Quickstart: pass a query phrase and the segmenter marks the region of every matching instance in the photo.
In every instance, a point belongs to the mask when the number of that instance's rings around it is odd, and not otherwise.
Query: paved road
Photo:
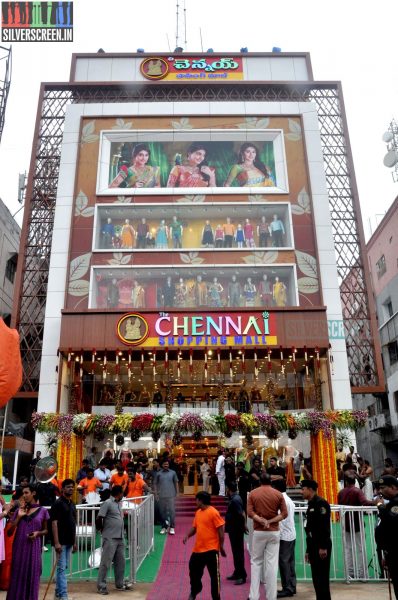
[[[388,600],[388,588],[387,584],[355,584],[347,585],[343,583],[335,583],[331,585],[333,599],[346,600],[356,600],[359,598],[362,600]],[[96,592],[95,582],[81,582],[79,583],[72,583],[69,587],[70,596],[71,600],[98,600],[100,597]],[[125,598],[129,600],[145,600],[150,589],[153,584],[137,584],[132,592],[117,592],[110,584],[108,599],[113,600]],[[315,600],[315,595],[312,586],[306,583],[298,585],[297,595],[294,600]],[[50,588],[46,600],[53,600],[54,594],[54,583]],[[42,585],[40,591],[39,600],[43,600],[46,585]],[[6,592],[0,592],[0,600],[5,600],[6,596]],[[166,598],[165,596],[164,600],[184,600],[186,599]]]

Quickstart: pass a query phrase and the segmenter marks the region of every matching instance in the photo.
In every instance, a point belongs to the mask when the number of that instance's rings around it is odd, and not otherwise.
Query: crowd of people
[[[289,470],[280,465],[278,456],[269,456],[265,465],[258,454],[245,461],[237,460],[233,453],[221,447],[215,459],[196,460],[191,467],[175,461],[167,450],[157,459],[149,461],[144,451],[133,453],[126,448],[117,455],[108,444],[101,457],[94,446],[82,462],[75,479],[67,479],[59,483],[55,477],[46,484],[35,480],[35,467],[42,456],[38,452],[32,461],[30,476],[22,476],[9,504],[0,493],[0,588],[8,590],[7,600],[37,600],[41,575],[42,551],[51,543],[57,555],[55,598],[68,600],[66,571],[71,552],[76,551],[76,508],[72,499],[76,489],[81,503],[94,504],[101,503],[95,525],[102,536],[102,550],[97,582],[98,594],[108,595],[107,572],[113,562],[116,589],[127,590],[133,586],[124,579],[125,561],[125,525],[122,501],[140,504],[144,495],[152,493],[155,499],[155,521],[160,527],[160,534],[176,535],[175,499],[182,490],[183,481],[202,485],[202,490],[196,494],[197,509],[192,524],[183,541],[195,535],[195,543],[189,563],[191,591],[189,600],[195,599],[202,589],[202,578],[206,567],[210,575],[212,600],[221,600],[219,559],[226,554],[225,533],[229,539],[234,568],[228,578],[238,586],[244,584],[250,576],[250,600],[259,600],[261,582],[265,585],[267,600],[294,596],[297,588],[295,565],[295,505],[286,492],[290,477]],[[382,476],[371,484],[372,494],[366,483],[373,475],[372,467],[351,448],[346,456],[340,447],[336,456],[341,482],[337,503],[346,507],[378,505],[379,517],[375,534],[381,570],[387,568],[398,599],[398,552],[395,540],[398,534],[398,480],[391,459],[386,459]],[[296,458],[294,485],[300,480],[303,499],[308,502],[305,523],[307,553],[317,600],[330,600],[329,573],[332,548],[331,531],[331,509],[329,503],[317,494],[318,483],[311,476],[311,463],[300,453]],[[358,513],[347,511],[342,522],[347,580],[368,579],[364,524]],[[229,503],[224,518],[211,503],[211,495],[226,496]],[[250,574],[245,569],[245,538],[248,542],[251,563]],[[278,567],[282,589],[277,590]]]

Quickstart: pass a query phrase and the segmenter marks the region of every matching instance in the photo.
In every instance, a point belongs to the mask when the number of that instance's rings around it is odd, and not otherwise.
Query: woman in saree
[[[253,143],[243,143],[239,150],[237,164],[233,165],[225,182],[223,187],[229,187],[235,183],[240,187],[272,187],[275,185],[269,169],[260,161],[258,148]]]
[[[115,178],[109,185],[110,188],[116,188],[120,187],[131,188],[145,188],[160,187],[160,170],[158,166],[152,166],[148,164],[151,155],[149,147],[145,144],[137,144],[133,149],[130,167],[123,165]]]
[[[201,143],[194,143],[189,146],[184,164],[177,164],[171,170],[167,183],[167,187],[216,187],[215,172],[214,167],[208,167],[205,159],[207,151],[206,147]],[[179,163],[181,155],[177,155],[179,157],[175,162]]]
[[[42,552],[43,540],[48,531],[49,514],[46,508],[40,506],[36,501],[36,490],[34,485],[30,484],[23,489],[23,506],[16,511],[7,534],[11,536],[16,528],[13,545],[11,578],[6,600],[38,600],[40,580],[42,568]]]

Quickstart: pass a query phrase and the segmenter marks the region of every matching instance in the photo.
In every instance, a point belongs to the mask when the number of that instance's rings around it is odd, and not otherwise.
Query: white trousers
[[[264,585],[267,600],[276,600],[277,596],[277,579],[279,552],[280,536],[280,532],[254,531],[253,535],[251,559],[251,582],[249,600],[260,600],[260,583],[264,575]]]
[[[357,579],[366,579],[368,575],[366,560],[366,553],[364,556],[365,536],[361,537],[361,532],[351,532],[345,531],[345,557],[347,573],[349,577]]]
[[[221,496],[225,496],[225,474],[220,474],[220,472],[217,476],[219,484],[219,495]]]

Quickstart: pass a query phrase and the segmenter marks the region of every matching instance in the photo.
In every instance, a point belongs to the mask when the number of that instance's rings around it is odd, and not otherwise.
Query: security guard
[[[302,480],[301,485],[304,499],[308,501],[305,527],[307,539],[307,544],[306,561],[310,563],[311,567],[312,578],[317,600],[331,600],[329,576],[332,545],[330,531],[330,516],[331,512],[329,503],[324,499],[317,495],[318,483],[313,480]]]
[[[381,494],[385,499],[389,501],[386,505],[379,504],[379,511],[380,521],[375,530],[375,537],[377,545],[384,553],[384,561],[389,573],[394,588],[395,596],[398,600],[398,537],[398,479],[391,475],[384,475],[378,481],[378,486]]]

